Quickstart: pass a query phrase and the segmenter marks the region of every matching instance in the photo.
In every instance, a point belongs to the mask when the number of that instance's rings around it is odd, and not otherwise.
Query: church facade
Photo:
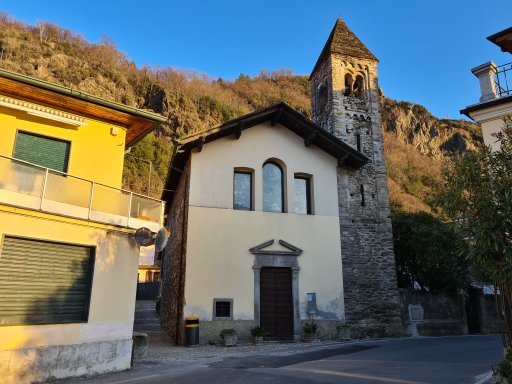
[[[235,119],[201,133],[181,139],[170,169],[164,195],[169,207],[168,222],[174,232],[163,255],[161,314],[162,326],[177,344],[184,344],[184,319],[188,316],[200,317],[200,342],[214,341],[222,328],[236,328],[241,338],[249,338],[249,328],[257,325],[264,326],[267,338],[299,340],[304,322],[313,320],[320,326],[319,336],[327,338],[336,334],[336,325],[345,320],[351,325],[353,338],[401,335],[402,326],[395,270],[389,205],[380,121],[376,59],[340,19],[336,24],[311,75],[313,122],[284,104],[275,105]]]

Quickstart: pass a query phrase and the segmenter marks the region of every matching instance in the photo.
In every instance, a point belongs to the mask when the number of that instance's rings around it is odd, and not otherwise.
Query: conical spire
[[[366,59],[378,62],[378,60],[347,26],[340,17],[338,18],[334,27],[316,63],[311,75],[313,75],[324,60],[331,54],[335,53],[351,57]]]

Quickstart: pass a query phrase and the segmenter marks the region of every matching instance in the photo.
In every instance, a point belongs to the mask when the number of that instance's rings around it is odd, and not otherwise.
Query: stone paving
[[[285,356],[340,347],[351,343],[335,341],[315,341],[311,343],[293,342],[287,343],[265,342],[259,345],[253,345],[248,342],[241,342],[235,347],[225,347],[221,345],[204,345],[192,347],[179,347],[173,346],[168,336],[160,329],[158,316],[155,310],[155,301],[137,301],[134,325],[134,331],[148,333],[148,354],[146,358],[139,361],[135,361],[133,369],[143,369],[149,365],[167,365],[171,366],[204,365],[216,362],[232,357],[264,355],[271,356]]]

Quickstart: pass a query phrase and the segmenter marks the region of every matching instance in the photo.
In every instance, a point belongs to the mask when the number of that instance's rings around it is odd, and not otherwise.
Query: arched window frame
[[[365,97],[366,90],[366,86],[365,77],[363,74],[359,73],[358,72],[355,78],[353,88],[355,97],[362,99]]]
[[[285,164],[280,159],[272,158],[265,161],[262,166],[262,210],[265,212],[280,212],[278,211],[265,210],[265,186],[264,173],[264,169],[266,165],[271,164],[275,166],[280,170],[281,174],[281,213],[287,213],[287,202],[286,195],[287,197],[286,185],[287,187],[286,175],[287,173]]]

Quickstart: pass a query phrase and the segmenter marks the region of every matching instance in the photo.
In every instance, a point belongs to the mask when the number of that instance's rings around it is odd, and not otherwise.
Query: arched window
[[[268,161],[263,166],[263,211],[270,212],[284,212],[284,199],[283,176],[283,170],[276,162]]]
[[[353,96],[353,78],[351,74],[349,73],[348,72],[345,76],[345,87],[344,96]]]
[[[327,86],[326,84],[322,84],[318,89],[318,102],[317,107],[318,105],[317,111],[321,113],[322,112],[324,111],[327,106],[328,98],[328,93]]]
[[[356,97],[361,98],[364,96],[364,80],[363,76],[357,74],[353,89],[355,98]]]

